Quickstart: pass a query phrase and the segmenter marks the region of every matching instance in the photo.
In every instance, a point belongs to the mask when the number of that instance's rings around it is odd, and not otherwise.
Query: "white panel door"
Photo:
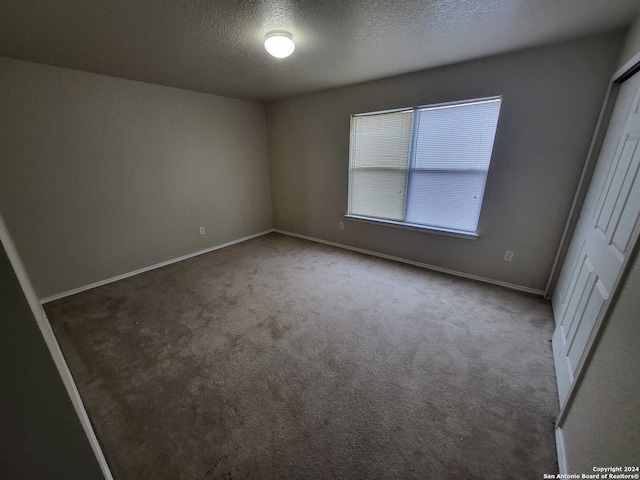
[[[556,329],[553,339],[553,348],[560,401],[563,405],[588,347],[622,272],[622,268],[638,236],[640,208],[640,72],[636,74],[622,84],[588,191],[552,300]]]

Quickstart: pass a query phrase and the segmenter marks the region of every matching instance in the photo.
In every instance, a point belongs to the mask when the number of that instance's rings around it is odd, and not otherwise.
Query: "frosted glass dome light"
[[[268,53],[277,58],[285,58],[292,54],[295,49],[295,45],[293,41],[292,36],[290,33],[283,31],[273,31],[266,34],[265,47]]]

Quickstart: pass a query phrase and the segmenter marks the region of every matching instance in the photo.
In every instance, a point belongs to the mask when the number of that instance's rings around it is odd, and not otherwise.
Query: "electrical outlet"
[[[339,222],[339,227],[338,225],[339,230],[344,230],[344,222]]]
[[[506,250],[504,257],[504,260],[510,262],[513,260],[515,253],[514,251]]]
[[[205,235],[205,227],[200,225],[199,230],[200,235]]]

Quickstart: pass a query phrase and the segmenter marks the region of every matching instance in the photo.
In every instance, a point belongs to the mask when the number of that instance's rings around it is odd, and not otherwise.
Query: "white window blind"
[[[351,130],[350,213],[363,216],[394,220],[402,220],[404,216],[406,192],[410,155],[410,141],[412,126],[413,110],[353,117]]]
[[[393,221],[406,224],[476,233],[501,103],[500,97],[445,105],[420,107],[396,112],[369,114],[352,117],[349,194],[350,200],[349,215]]]

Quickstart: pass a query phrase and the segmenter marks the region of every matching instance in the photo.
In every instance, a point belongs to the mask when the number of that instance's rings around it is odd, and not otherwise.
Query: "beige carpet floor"
[[[46,308],[116,479],[541,479],[544,473],[557,473],[553,425],[558,406],[550,344],[553,322],[549,303],[538,297],[277,234],[268,235],[46,304]]]

